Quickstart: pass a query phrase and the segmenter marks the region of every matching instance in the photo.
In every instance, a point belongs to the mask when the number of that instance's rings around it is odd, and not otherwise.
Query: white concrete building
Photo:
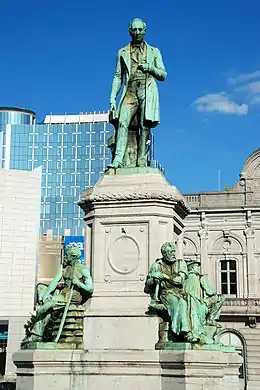
[[[18,350],[24,333],[23,325],[28,319],[33,309],[36,274],[37,250],[39,239],[40,207],[41,185],[41,170],[39,169],[32,172],[0,169],[0,349],[0,356],[2,367],[2,374],[6,352],[5,376],[12,376],[15,372],[15,367],[12,362],[12,353]],[[3,335],[8,330],[7,350],[5,353],[5,346]]]
[[[260,388],[260,150],[257,150],[247,159],[237,184],[231,188],[226,188],[225,192],[213,192],[184,195],[191,212],[185,220],[185,228],[183,249],[185,258],[197,259],[201,261],[202,271],[216,288],[217,292],[227,297],[223,310],[221,320],[223,327],[223,340],[236,346],[244,357],[244,367],[241,367],[240,377],[241,381],[241,389],[255,390]]]

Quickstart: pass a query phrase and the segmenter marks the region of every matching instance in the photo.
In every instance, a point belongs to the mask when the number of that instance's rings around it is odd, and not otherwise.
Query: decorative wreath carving
[[[96,202],[113,201],[141,200],[149,200],[151,199],[168,201],[173,202],[178,202],[188,213],[190,210],[181,196],[177,193],[171,193],[160,191],[139,191],[134,192],[124,192],[102,193],[96,193],[92,194],[86,193],[82,195],[78,202],[78,206],[83,206],[87,204]]]

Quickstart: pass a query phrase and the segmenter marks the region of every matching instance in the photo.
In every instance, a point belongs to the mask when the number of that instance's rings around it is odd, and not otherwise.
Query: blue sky
[[[260,34],[260,2],[256,0],[161,0],[153,7],[151,1],[129,0],[120,1],[52,0],[39,1],[25,0],[2,1],[0,31],[1,43],[0,78],[0,105],[8,105],[28,108],[36,111],[38,121],[42,120],[46,113],[71,113],[107,110],[117,50],[129,42],[128,23],[133,17],[142,17],[147,23],[147,42],[160,48],[168,74],[166,81],[160,84],[161,124],[155,129],[156,157],[166,170],[167,178],[183,192],[194,192],[218,189],[218,170],[220,170],[221,188],[235,184],[247,157],[260,146],[260,53],[258,41]]]

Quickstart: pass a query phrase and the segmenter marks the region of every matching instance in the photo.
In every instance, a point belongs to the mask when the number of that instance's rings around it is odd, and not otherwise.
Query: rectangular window
[[[236,261],[234,260],[222,260],[221,263],[221,291],[222,295],[225,295],[231,297],[237,297],[237,269]]]

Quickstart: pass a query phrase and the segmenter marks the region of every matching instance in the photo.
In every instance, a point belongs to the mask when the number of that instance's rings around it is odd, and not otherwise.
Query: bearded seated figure
[[[146,280],[145,288],[145,292],[151,295],[151,301],[149,307],[149,311],[156,311],[162,320],[160,325],[159,336],[159,341],[181,341],[190,340],[190,323],[188,313],[187,295],[183,289],[184,282],[187,277],[187,265],[185,261],[177,259],[175,254],[176,250],[175,245],[170,242],[166,242],[161,248],[162,258],[156,260],[151,267]]]
[[[162,245],[161,250],[162,258],[156,260],[152,265],[148,274],[145,285],[145,292],[151,296],[151,300],[149,306],[149,312],[157,314],[161,320],[159,328],[159,341],[157,346],[163,343],[176,342],[182,342],[208,344],[212,344],[217,343],[217,331],[220,326],[218,322],[224,299],[216,294],[215,290],[211,287],[206,277],[200,274],[200,263],[196,261],[187,262],[181,259],[176,259],[175,252],[175,245],[169,242]]]
[[[25,326],[26,336],[22,343],[22,347],[26,348],[26,344],[33,342],[58,342],[67,317],[70,317],[69,322],[72,323],[77,321],[73,316],[78,317],[82,316],[78,312],[83,313],[84,309],[81,305],[93,294],[93,286],[92,279],[88,271],[84,265],[79,263],[80,255],[80,250],[76,247],[67,247],[67,252],[64,260],[64,264],[60,266],[58,272],[49,285],[42,284],[38,284],[37,289],[37,297],[38,307],[35,314],[31,318]]]

